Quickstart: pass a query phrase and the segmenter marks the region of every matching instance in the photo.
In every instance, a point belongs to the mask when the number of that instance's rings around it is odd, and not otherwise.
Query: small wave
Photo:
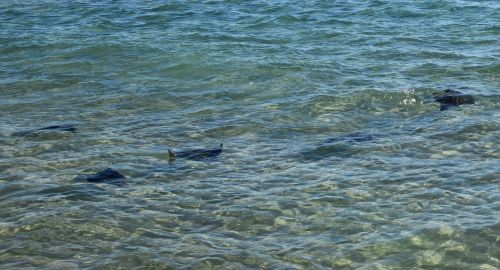
[[[430,16],[430,15],[424,12],[416,10],[412,10],[398,7],[390,7],[385,9],[385,14],[398,18],[406,19],[411,18],[416,18]]]
[[[431,59],[450,60],[463,60],[467,57],[465,55],[456,53],[440,51],[424,51],[419,53],[419,57],[423,59]]]
[[[187,9],[187,5],[184,4],[180,2],[174,2],[172,3],[166,3],[150,8],[150,11],[154,12],[173,11],[178,11]]]
[[[374,112],[379,111],[405,111],[409,110],[414,111],[419,111],[423,103],[421,96],[416,91],[396,92],[386,92],[371,90],[367,90],[365,91],[357,92],[352,95],[338,96],[321,96],[315,97],[306,102],[301,108],[302,112],[314,115],[318,115],[338,112],[353,111],[370,111]]]
[[[259,19],[253,23],[248,26],[247,27],[247,28],[256,29],[260,29],[272,27],[281,26],[291,25],[299,23],[304,23],[313,20],[313,19],[308,16],[304,15],[298,16],[300,15],[286,14],[285,15],[281,15],[276,17],[264,17]]]
[[[184,36],[193,41],[205,42],[209,42],[221,44],[233,44],[235,43],[245,45],[277,45],[286,44],[290,42],[288,39],[268,36],[270,37],[262,36],[258,37],[253,35],[231,34],[219,34],[211,33],[191,32],[193,33],[188,33]]]

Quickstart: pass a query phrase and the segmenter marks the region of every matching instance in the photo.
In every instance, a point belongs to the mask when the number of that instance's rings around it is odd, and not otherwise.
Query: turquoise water
[[[0,1],[0,269],[455,269],[500,269],[500,2],[449,0],[427,1],[117,1],[9,1]],[[215,147],[224,142],[224,151],[218,158],[201,162],[180,159],[169,163],[167,149],[180,150],[203,147]],[[449,88],[473,95],[477,103],[440,112],[433,93]],[[73,181],[78,174],[92,173],[111,167],[127,177],[125,187]],[[63,124],[75,124],[77,132],[46,131],[17,136],[16,132]],[[325,140],[355,133],[363,134],[372,139],[358,142],[346,139],[325,145]]]

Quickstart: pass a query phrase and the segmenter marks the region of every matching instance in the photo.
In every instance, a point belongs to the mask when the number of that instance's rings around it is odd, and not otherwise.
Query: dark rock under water
[[[199,161],[207,159],[216,157],[222,153],[223,144],[221,143],[218,148],[200,149],[196,149],[188,150],[184,151],[174,152],[169,149],[168,152],[168,157],[171,161],[176,159],[177,158],[184,158],[186,159]]]
[[[124,178],[125,180],[125,176],[124,176],[118,172],[110,168],[108,168],[104,170],[95,174],[89,174],[81,175],[77,176],[74,180],[79,181],[86,181],[96,183],[105,183],[114,185],[119,186],[123,186],[125,183]]]
[[[475,100],[472,95],[462,93],[462,92],[457,91],[449,89],[445,89],[442,93],[434,93],[434,100],[440,103],[441,103],[440,111],[441,109],[441,111],[449,109],[451,107],[457,106],[465,104],[474,104]]]

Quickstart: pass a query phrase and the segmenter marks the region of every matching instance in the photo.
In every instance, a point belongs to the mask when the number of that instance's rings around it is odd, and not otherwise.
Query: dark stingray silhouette
[[[370,141],[374,139],[373,135],[369,133],[355,132],[356,133],[352,133],[344,135],[343,135],[325,140],[324,143],[347,142],[345,143],[354,142],[363,142]]]
[[[125,185],[125,176],[124,176],[118,172],[110,168],[108,168],[104,170],[95,174],[89,174],[81,175],[77,176],[74,180],[79,181],[86,181],[94,183],[105,183],[114,185],[119,186],[121,186]]]
[[[461,92],[449,89],[445,89],[442,93],[434,93],[434,100],[440,103],[441,103],[440,111],[441,109],[441,111],[449,109],[451,107],[458,106],[464,104],[472,104],[476,103],[472,95],[461,93]]]
[[[204,160],[210,158],[216,157],[222,153],[223,144],[221,143],[218,148],[206,149],[196,149],[188,150],[184,151],[174,152],[169,149],[168,152],[168,157],[171,162],[177,158],[184,158],[186,159],[199,161]]]
[[[365,145],[376,139],[376,135],[368,133],[358,132],[354,132],[327,139],[320,144],[314,148],[306,150],[301,152],[302,157],[307,160],[320,160],[320,159],[335,155],[336,156],[342,156],[346,157],[351,156],[357,153],[363,149]]]
[[[47,132],[75,132],[77,129],[75,125],[71,124],[64,124],[62,125],[54,125],[41,128],[32,130],[21,131],[15,132],[11,135],[16,136],[23,136],[41,134]]]
[[[39,130],[50,130],[63,131],[67,131],[74,132],[78,129],[74,126],[76,125],[69,124],[65,124],[67,125],[54,125],[38,129]]]

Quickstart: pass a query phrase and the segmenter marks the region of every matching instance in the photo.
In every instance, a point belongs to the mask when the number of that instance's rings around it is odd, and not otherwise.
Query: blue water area
[[[0,269],[372,269],[500,269],[500,257],[500,2],[496,0],[463,0],[269,1],[265,0],[193,1],[62,1],[48,0],[32,1],[0,0]],[[441,110],[434,97],[447,88],[473,97],[474,102]],[[99,176],[108,167],[122,177],[118,186],[102,181],[74,181],[80,175]],[[182,153],[196,149],[212,149],[218,153],[208,158],[169,158],[169,149]]]

